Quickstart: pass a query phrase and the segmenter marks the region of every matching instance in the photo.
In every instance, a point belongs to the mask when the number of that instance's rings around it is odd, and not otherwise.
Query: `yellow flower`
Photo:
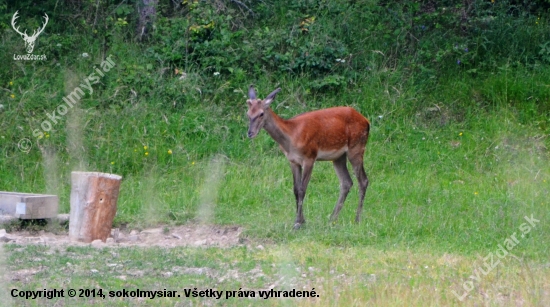
[[[9,96],[13,99],[16,97],[14,96],[16,95],[12,94]]]
[[[137,149],[134,149],[134,152],[137,152]]]
[[[46,133],[45,132],[45,137],[48,138],[49,138],[50,135]]]
[[[479,195],[478,194],[477,190],[476,192],[474,192],[475,195]]]
[[[172,150],[170,148],[168,151],[169,156],[170,155],[172,154]]]
[[[461,132],[460,131],[459,136],[462,136],[464,134]]]
[[[111,165],[114,165],[116,163],[113,161],[112,160]]]
[[[149,153],[147,152],[145,152],[145,156],[148,156]]]
[[[195,165],[195,161],[194,162],[193,160],[192,165]]]
[[[148,149],[148,146],[145,146],[143,147],[145,151],[146,150]]]
[[[11,87],[13,85],[13,81],[10,81],[9,84]],[[539,17],[539,19],[540,19],[540,18]]]

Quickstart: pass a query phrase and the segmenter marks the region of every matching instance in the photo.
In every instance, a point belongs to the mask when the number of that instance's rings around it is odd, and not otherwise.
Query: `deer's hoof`
[[[302,224],[303,223],[296,222],[293,227],[294,230],[297,230],[301,228]]]

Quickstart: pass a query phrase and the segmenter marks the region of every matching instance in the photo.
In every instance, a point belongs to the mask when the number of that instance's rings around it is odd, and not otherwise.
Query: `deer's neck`
[[[267,116],[264,128],[272,138],[286,150],[288,151],[290,144],[290,139],[289,134],[290,130],[289,124],[283,119],[276,114],[269,108],[267,111]]]

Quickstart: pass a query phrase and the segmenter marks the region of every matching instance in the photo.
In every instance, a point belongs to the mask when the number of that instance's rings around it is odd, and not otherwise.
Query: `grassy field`
[[[271,1],[161,1],[155,26],[143,41],[135,38],[136,1],[46,1],[38,7],[25,0],[32,9],[21,13],[19,21],[38,26],[46,9],[52,18],[35,51],[49,55],[46,62],[13,61],[12,55],[24,52],[22,39],[9,27],[15,8],[0,0],[0,59],[6,68],[0,72],[0,191],[59,194],[61,213],[69,213],[70,171],[98,171],[123,175],[114,227],[128,231],[159,227],[168,231],[182,225],[241,226],[240,244],[229,247],[105,247],[0,243],[0,305],[12,306],[280,306],[550,306],[550,50],[546,1],[421,1]],[[266,131],[253,140],[247,139],[246,92],[251,83],[262,98],[277,87],[282,88],[271,108],[285,119],[320,107],[352,106],[371,120],[371,133],[365,156],[365,168],[370,180],[361,223],[353,223],[358,199],[356,181],[336,222],[328,222],[339,193],[338,180],[330,162],[316,163],[304,202],[305,226],[294,232],[295,204],[290,166]],[[65,298],[26,299],[12,295],[46,289],[65,289]],[[136,291],[176,291],[176,297],[148,298],[117,297],[117,292]],[[41,230],[67,233],[60,227],[10,224],[5,226],[9,234],[24,228],[39,237]],[[306,298],[258,297],[266,291],[308,291]],[[186,297],[195,290],[223,291],[220,298]],[[82,89],[83,93],[69,110],[63,110],[64,99]],[[89,289],[83,297],[67,298],[68,289]],[[96,83],[86,85],[99,68],[104,70]],[[113,63],[107,71],[100,64],[111,55]],[[237,3],[248,4],[253,14]]]
[[[265,132],[253,141],[244,138],[247,124],[243,116],[235,114],[228,126],[241,129],[239,141],[220,142],[220,153],[202,157],[187,153],[185,142],[168,145],[144,136],[122,139],[125,130],[105,129],[89,136],[88,143],[127,143],[118,147],[101,159],[104,171],[117,172],[120,163],[142,163],[143,168],[133,174],[126,175],[122,184],[115,226],[139,229],[160,225],[171,227],[185,222],[244,226],[243,245],[230,248],[121,248],[65,247],[4,245],[5,295],[12,289],[35,290],[47,288],[103,289],[104,293],[126,289],[178,291],[181,297],[148,299],[126,298],[76,298],[25,300],[12,297],[13,305],[153,305],[170,306],[219,305],[242,306],[256,305],[447,306],[544,306],[550,301],[549,246],[549,212],[550,170],[548,166],[547,136],[538,125],[521,123],[513,109],[506,107],[493,108],[490,112],[465,110],[464,120],[438,124],[449,115],[444,107],[424,109],[410,117],[392,116],[392,112],[368,112],[368,106],[358,104],[372,121],[372,133],[365,159],[366,170],[371,180],[361,224],[352,223],[358,196],[355,185],[337,222],[331,224],[328,219],[338,196],[338,181],[329,162],[316,163],[305,203],[306,226],[297,232],[292,230],[295,206],[289,165]],[[85,159],[43,150],[44,161],[36,166],[44,172],[35,176],[38,182],[46,181],[44,192],[60,192],[63,212],[68,212],[69,170],[77,164],[90,165]],[[316,290],[317,298],[224,298],[186,298],[184,289],[254,290],[257,297],[262,290]],[[5,178],[3,189],[33,190],[37,182]],[[243,158],[226,156],[223,149],[241,145]],[[102,121],[110,123],[128,115],[105,112]],[[187,116],[196,112],[208,122],[216,120],[197,108],[188,110]],[[280,113],[292,114],[283,104]],[[214,106],[205,110],[223,113]]]

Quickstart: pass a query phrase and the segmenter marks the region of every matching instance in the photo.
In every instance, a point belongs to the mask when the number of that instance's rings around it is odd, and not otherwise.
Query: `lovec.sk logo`
[[[25,46],[27,53],[26,55],[18,55],[14,54],[14,60],[46,60],[46,55],[36,55],[32,54],[34,49],[36,40],[38,37],[44,30],[49,20],[48,14],[44,14],[44,21],[42,26],[35,30],[32,35],[28,35],[26,29],[24,32],[20,32],[19,27],[16,27],[16,19],[19,18],[17,10],[12,18],[11,23],[12,26],[15,31],[22,36],[25,43]]]

